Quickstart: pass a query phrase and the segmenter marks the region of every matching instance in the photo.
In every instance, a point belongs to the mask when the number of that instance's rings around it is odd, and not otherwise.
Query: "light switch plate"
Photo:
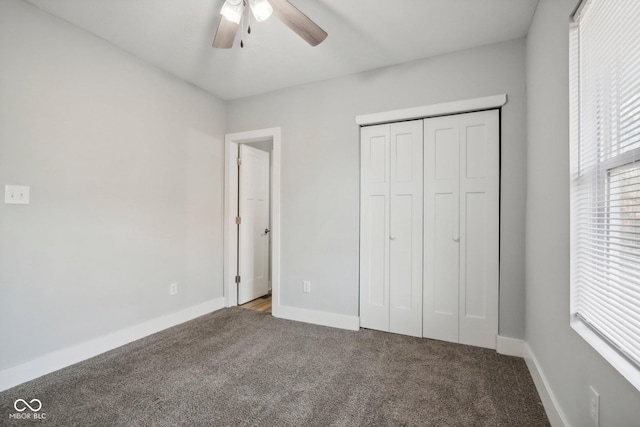
[[[30,186],[5,185],[5,204],[29,204],[30,200]]]

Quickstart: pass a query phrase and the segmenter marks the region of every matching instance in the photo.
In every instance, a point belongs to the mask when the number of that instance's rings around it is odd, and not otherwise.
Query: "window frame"
[[[570,271],[570,327],[592,347],[640,392],[640,364],[631,357],[625,354],[620,348],[595,326],[578,314],[578,305],[576,301],[577,289],[577,269],[578,229],[579,221],[575,212],[574,199],[574,189],[578,185],[591,185],[592,197],[597,197],[599,192],[606,191],[602,206],[597,208],[597,226],[592,227],[591,232],[604,234],[603,242],[607,242],[607,251],[612,232],[610,218],[612,198],[610,194],[610,183],[609,178],[612,171],[625,166],[636,164],[640,169],[640,147],[602,159],[599,150],[603,147],[598,147],[596,157],[590,165],[582,165],[581,140],[581,109],[580,50],[582,49],[577,20],[585,11],[585,1],[579,5],[570,26],[570,48],[569,52],[570,72],[570,203]]]

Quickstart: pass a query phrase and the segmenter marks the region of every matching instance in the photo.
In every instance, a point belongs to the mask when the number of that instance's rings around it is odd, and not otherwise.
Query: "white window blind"
[[[601,341],[621,355],[639,372],[640,360],[640,0],[590,0],[582,7],[570,31],[571,137],[571,278],[572,293],[571,310],[575,321],[581,322],[597,334]]]

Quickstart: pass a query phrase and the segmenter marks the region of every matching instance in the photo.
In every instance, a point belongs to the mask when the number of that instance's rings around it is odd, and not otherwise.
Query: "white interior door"
[[[447,116],[424,120],[424,185],[425,189],[424,204],[424,215],[423,336],[444,341],[458,342],[459,258],[459,146],[459,116]]]
[[[422,337],[422,121],[413,121],[361,128],[361,218],[360,241],[360,322],[362,327]]]
[[[498,329],[499,256],[499,116],[497,110],[428,119],[424,120],[425,138],[425,201],[423,331],[425,337],[491,348],[495,348]]]
[[[460,312],[459,343],[491,348],[495,348],[498,331],[499,295],[499,114],[497,109],[459,116],[461,133],[460,180],[460,293],[459,298]]]
[[[238,286],[238,304],[242,304],[264,295],[268,293],[269,255],[269,234],[270,156],[268,152],[240,144],[240,153],[241,163],[239,175],[239,211],[241,222],[239,229],[239,270],[240,282]]]
[[[389,245],[390,143],[390,125],[379,125],[361,128],[361,211],[360,234],[360,326],[389,332]]]
[[[390,124],[390,205],[389,256],[389,332],[422,337],[422,275],[423,171],[423,129],[422,120]]]

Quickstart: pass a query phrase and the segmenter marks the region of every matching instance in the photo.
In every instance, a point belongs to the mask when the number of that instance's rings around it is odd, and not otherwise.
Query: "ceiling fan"
[[[251,11],[256,21],[261,22],[265,20],[273,13],[286,25],[312,46],[315,46],[324,41],[328,34],[303,13],[286,0],[231,0],[226,0],[222,7],[220,20],[213,43],[214,48],[228,49],[232,47],[246,6],[248,1]]]

